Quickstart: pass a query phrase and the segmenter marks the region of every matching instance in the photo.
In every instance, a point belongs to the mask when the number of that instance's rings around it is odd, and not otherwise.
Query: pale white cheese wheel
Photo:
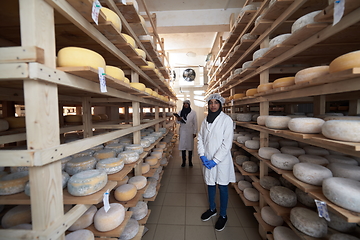
[[[339,163],[331,163],[326,166],[331,172],[332,172],[334,177],[340,177],[347,178],[355,180],[360,181],[360,167],[347,164]]]
[[[158,160],[162,158],[163,153],[161,152],[152,152],[151,151],[150,156],[154,156],[157,157]]]
[[[247,61],[243,63],[242,68],[244,70],[250,67],[251,67],[251,66],[253,62],[254,61]]]
[[[97,211],[97,210],[96,206],[92,205],[84,214],[73,223],[68,230],[70,231],[74,231],[86,228],[92,224],[93,222],[94,216]]]
[[[244,155],[237,155],[235,159],[235,162],[241,166],[242,166],[242,165],[245,161],[249,161],[250,160],[248,156]]]
[[[72,155],[72,158],[75,158],[89,156],[91,156],[96,152],[92,149],[88,149],[83,151],[82,151]]]
[[[267,147],[261,147],[258,152],[259,156],[265,159],[266,159],[270,160],[272,155],[276,153],[281,153],[280,150],[276,149],[277,148]]]
[[[346,156],[340,155],[325,155],[324,157],[331,163],[338,163],[347,164],[355,166],[358,166],[358,162],[354,159]]]
[[[31,207],[28,205],[18,205],[11,209],[7,212],[5,214],[2,218],[1,221],[2,228],[9,228],[20,224],[27,223],[31,223],[32,220],[31,215]]]
[[[88,170],[77,173],[71,177],[68,181],[67,185],[67,189],[70,194],[74,196],[85,196],[90,195],[99,191],[107,184],[107,175],[105,171],[92,169],[94,170]]]
[[[294,165],[298,163],[299,163],[299,159],[293,155],[280,153],[276,153],[271,156],[271,163],[276,167],[285,170],[292,170]]]
[[[105,147],[105,149],[110,149],[115,151],[116,153],[117,154],[123,151],[125,146],[123,144],[117,143],[109,143],[111,144],[107,144]]]
[[[295,118],[291,119],[288,123],[288,128],[292,131],[302,133],[306,133],[310,134],[314,133],[320,133],[322,129],[322,125],[326,122],[325,121],[319,118],[313,118],[307,117],[305,118]]]
[[[329,72],[332,73],[342,71],[353,68],[360,67],[360,62],[359,58],[360,54],[360,50],[356,51],[354,51],[340,56],[335,59],[330,63],[329,68]]]
[[[236,116],[237,121],[246,122],[250,122],[251,120],[252,114],[250,113],[238,113]]]
[[[112,158],[116,157],[116,152],[114,150],[105,148],[101,150],[95,152],[93,156],[98,160],[110,158]]]
[[[249,140],[245,141],[245,146],[250,149],[258,150],[260,147],[260,141],[258,140]]]
[[[282,226],[278,226],[274,228],[273,233],[274,240],[301,240],[301,238],[291,229],[287,227]]]
[[[123,159],[125,164],[130,164],[137,161],[139,158],[139,153],[134,151],[129,150],[127,151],[126,151],[119,153],[117,157]]]
[[[17,193],[22,192],[25,190],[25,186],[26,184],[29,180],[29,172],[27,171],[23,171],[19,172],[16,172],[2,176],[0,179],[0,195],[9,195]]]
[[[325,122],[322,127],[322,133],[325,137],[336,140],[354,142],[360,142],[360,121],[352,120],[331,120]]]
[[[142,176],[133,176],[135,177],[131,177],[128,181],[129,184],[132,184],[136,186],[137,190],[141,189],[145,187],[147,183],[147,181],[146,177]]]
[[[287,139],[281,139],[279,140],[278,140],[281,147],[287,146],[298,147],[299,145],[300,144],[296,141]]]
[[[332,234],[329,239],[330,240],[358,240],[360,239],[356,237],[348,234],[340,233],[334,233],[336,234]]]
[[[137,192],[137,189],[135,185],[127,183],[120,186],[115,190],[114,194],[115,198],[119,201],[128,201],[132,199],[136,196]]]
[[[298,207],[296,207],[290,210],[290,220],[294,227],[297,229],[301,232],[312,237],[321,238],[326,236],[327,232],[327,223],[325,219],[324,218],[320,218],[316,212],[306,208]]]
[[[139,156],[144,151],[142,146],[139,144],[130,144],[125,146],[125,151],[134,151],[138,153],[139,153]]]
[[[310,163],[314,164],[325,165],[329,164],[329,161],[325,158],[320,156],[308,154],[306,154],[298,156],[299,161],[301,162]]]
[[[241,38],[241,41],[246,40],[253,40],[257,39],[258,36],[257,35],[253,35],[249,33],[244,34]],[[248,6],[250,6],[249,4]]]
[[[237,142],[243,144],[248,140],[251,140],[251,136],[238,136],[237,138]]]
[[[350,223],[348,222],[337,214],[331,211],[328,211],[330,219],[331,220],[327,222],[329,227],[338,231],[343,232],[352,232],[356,230],[356,223]]]
[[[269,49],[270,48],[262,48],[254,52],[253,57],[253,61],[263,56]]]
[[[293,169],[293,173],[295,177],[301,181],[312,185],[321,186],[324,179],[330,178],[333,176],[331,171],[325,167],[317,164],[307,163],[298,163],[294,165]]]
[[[285,187],[281,186],[273,186],[270,190],[270,197],[272,201],[281,206],[286,207],[292,207],[296,206],[297,202],[297,197],[295,193],[291,190]]]
[[[150,183],[146,190],[145,191],[143,195],[144,198],[151,198],[155,196],[156,194],[156,192],[157,182],[153,182],[155,183]],[[154,179],[155,181],[157,180],[155,179]],[[148,180],[149,182],[149,179]]]
[[[279,44],[280,44],[291,36],[291,35],[289,32],[288,34],[284,34],[277,36],[270,40],[269,45],[269,49]]]
[[[141,139],[140,144],[143,148],[147,148],[150,147],[151,143],[148,139]]]
[[[132,211],[133,213],[131,217],[132,218],[136,220],[140,220],[144,218],[148,213],[148,207],[147,203],[143,201],[138,201],[135,207],[131,207],[130,206],[129,211]]]
[[[108,159],[103,159],[98,161],[96,165],[96,169],[102,170],[106,172],[108,174],[113,174],[118,172],[122,170],[124,166],[124,162],[122,159],[118,158],[106,158]]]
[[[250,173],[254,173],[258,171],[258,165],[254,162],[250,161],[247,161],[243,162],[242,166],[243,170]]]
[[[119,240],[129,240],[134,238],[139,231],[140,226],[138,221],[134,219],[130,218],[128,222],[120,236]]]
[[[265,126],[266,118],[267,120],[268,115],[262,115],[257,118],[257,123],[258,125]]]
[[[9,129],[9,125],[8,121],[7,121],[4,119],[0,119],[0,131],[5,131]]]
[[[307,14],[301,17],[294,22],[291,28],[291,32],[292,34],[297,31],[309,24],[314,23],[314,17],[320,13],[321,11],[320,9],[319,11],[315,11]]]
[[[299,71],[299,72],[296,73],[295,78],[295,84],[303,83],[304,82],[308,82],[316,78],[329,74],[329,66],[317,66],[315,67],[307,68]]]
[[[242,68],[238,68],[234,70],[234,75],[237,75],[241,73],[242,72]]]
[[[274,186],[280,186],[281,184],[279,180],[273,177],[269,176],[263,176],[265,177],[261,177],[259,182],[261,186],[265,189],[269,190]]]
[[[328,155],[330,154],[328,150],[323,148],[312,146],[308,145],[310,146],[306,146],[302,148],[305,150],[306,154],[314,155],[325,156],[323,155]]]
[[[82,230],[77,230],[73,232],[68,234],[65,236],[65,240],[80,240],[78,239],[85,240],[94,240],[95,238],[93,232],[89,230],[85,229],[80,229]]]
[[[110,231],[118,227],[124,221],[125,217],[125,209],[123,205],[119,203],[110,203],[110,209],[106,212],[104,207],[100,208],[96,213],[94,217],[94,226],[97,230],[101,232],[105,232]]]
[[[284,116],[268,116],[265,121],[265,126],[272,129],[287,129],[288,127],[288,123],[291,119],[290,117]]]
[[[325,120],[323,121],[336,120],[355,120],[360,121],[360,116],[327,116],[323,118]]]
[[[285,154],[289,154],[294,156],[297,157],[301,155],[305,154],[305,150],[301,148],[297,147],[287,146],[285,146],[280,148],[281,153]]]
[[[315,200],[311,197],[305,192],[298,188],[296,188],[295,192],[297,196],[297,200],[301,203],[308,207],[312,208],[316,208]]]
[[[268,224],[272,226],[281,226],[283,223],[284,222],[282,217],[277,215],[276,214],[276,213],[272,208],[268,206],[264,206],[261,210],[261,216],[264,221]]]
[[[95,158],[91,156],[83,156],[85,157],[80,157],[74,158],[67,162],[65,167],[65,171],[70,175],[73,175],[77,173],[95,168],[97,162]]]
[[[259,200],[259,193],[257,189],[253,188],[245,188],[243,191],[244,197],[248,200],[254,202],[258,202]]]
[[[242,191],[246,188],[251,188],[253,187],[251,183],[251,182],[245,180],[241,180],[237,182],[239,183],[237,184],[239,189]]]

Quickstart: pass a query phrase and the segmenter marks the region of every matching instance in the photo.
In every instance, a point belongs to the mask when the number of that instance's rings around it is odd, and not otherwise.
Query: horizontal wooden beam
[[[34,46],[17,46],[15,47],[6,47],[0,48],[0,63],[5,63],[24,62],[35,62],[44,63],[44,50],[41,48]]]

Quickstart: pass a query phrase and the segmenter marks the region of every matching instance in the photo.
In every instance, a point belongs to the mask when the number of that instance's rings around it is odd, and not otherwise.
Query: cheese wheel
[[[163,154],[161,153],[163,152],[151,152],[150,156],[158,157],[157,158],[157,159],[161,159]]]
[[[236,163],[241,166],[242,166],[242,165],[245,161],[249,161],[249,157],[245,155],[237,155],[235,159]]]
[[[234,70],[234,75],[237,75],[241,73],[242,72],[242,68],[238,68]],[[229,100],[231,100],[230,98]]]
[[[322,126],[325,122],[325,121],[319,118],[313,118],[308,117],[304,118],[293,118],[289,121],[288,126],[288,128],[292,131],[296,132],[309,134],[316,133],[320,133],[322,128]]]
[[[355,231],[357,226],[356,223],[350,223],[348,222],[337,214],[331,211],[328,211],[330,219],[331,220],[327,222],[329,227],[338,231],[343,232],[353,232]]]
[[[105,16],[106,21],[108,21],[112,22],[112,23],[119,32],[121,32],[122,28],[121,22],[119,16],[113,11],[107,8],[103,7],[102,6],[100,10]]]
[[[271,156],[275,153],[281,153],[278,149],[270,147],[261,147],[258,152],[259,156],[265,159],[271,159]]]
[[[145,191],[143,195],[144,198],[151,198],[155,196],[156,194],[156,192],[157,182],[154,182],[152,184],[151,182]],[[153,179],[155,181],[157,180],[155,178],[151,178],[147,180],[150,181],[148,180],[152,181],[150,179]]]
[[[329,164],[329,161],[325,158],[320,156],[308,154],[306,154],[298,156],[299,161],[301,162],[312,163],[312,164],[325,165]]]
[[[253,61],[254,61],[259,58],[263,56],[269,49],[270,48],[262,48],[258,50],[253,53]]]
[[[145,162],[143,163],[142,164],[141,170],[142,174],[145,174],[150,171],[150,164]]]
[[[97,170],[93,169],[93,170],[82,171],[82,172],[77,173],[70,178],[67,184],[67,189],[70,194],[74,196],[85,196],[90,195],[99,191],[107,184],[107,175],[105,171]]]
[[[265,176],[261,178],[259,182],[261,186],[265,189],[269,190],[274,186],[280,186],[281,184],[279,180],[273,177],[269,176]]]
[[[242,98],[246,96],[244,93],[236,93],[238,94],[234,94],[233,97],[234,100]]]
[[[253,40],[257,39],[258,36],[257,35],[253,35],[249,33],[244,34],[241,38],[241,41],[246,40]],[[251,6],[249,5],[247,6],[246,6],[243,8],[241,9],[244,10],[244,8]],[[252,7],[254,6],[252,5],[251,5]],[[255,9],[256,11],[256,6]]]
[[[244,197],[248,200],[254,202],[258,202],[259,200],[259,191],[257,189],[253,188],[245,188],[243,191]]]
[[[257,124],[260,125],[265,126],[265,122],[267,117],[269,116],[267,115],[262,115],[258,117],[257,120]]]
[[[140,83],[130,83],[130,86],[141,91],[145,91],[146,87],[144,84]]]
[[[358,240],[360,239],[356,237],[348,234],[340,233],[334,233],[336,234],[332,234],[329,239],[330,240]],[[334,1],[336,0],[332,0]]]
[[[254,162],[250,161],[247,161],[243,162],[242,166],[243,170],[250,173],[254,173],[258,171],[258,165]]]
[[[353,68],[360,67],[360,50],[356,51],[354,51],[340,56],[335,59],[330,63],[329,68],[329,72],[332,73],[342,71]]]
[[[274,89],[277,88],[285,87],[294,85],[295,83],[295,77],[283,77],[285,78],[281,78],[277,79],[274,81],[272,86]]]
[[[155,68],[155,64],[152,62],[151,61],[147,61],[147,65],[141,66],[140,65],[140,69],[145,70],[154,70]],[[157,92],[152,92],[155,93]]]
[[[337,163],[331,163],[326,166],[332,173],[334,177],[338,177],[349,178],[355,180],[360,181],[360,167],[347,164]]]
[[[325,122],[322,127],[322,133],[325,137],[336,140],[354,142],[360,142],[360,121],[352,120],[331,120]]]
[[[17,172],[5,175],[4,176],[0,178],[0,195],[9,195],[17,193],[22,192],[25,190],[25,186],[26,184],[29,180],[29,172],[27,171],[20,171],[22,172]]]
[[[116,152],[113,149],[105,148],[101,150],[95,152],[93,156],[98,160],[100,160],[109,158],[113,158],[116,156]]]
[[[12,173],[25,171],[29,171],[29,167],[25,166],[23,167],[10,167],[11,174]],[[2,170],[4,170],[3,168]]]
[[[249,182],[245,180],[241,180],[237,182],[239,183],[237,184],[239,189],[242,191],[246,188],[252,188],[252,184]]]
[[[102,118],[98,115],[92,115],[92,121],[100,121],[101,119]]]
[[[137,189],[135,185],[127,183],[120,186],[115,190],[114,195],[116,199],[116,200],[121,201],[128,201],[132,199],[136,196],[137,192]]]
[[[281,149],[280,149],[283,154],[287,154],[292,155],[296,157],[300,156],[301,155],[305,154],[305,150],[301,148],[297,147],[287,146],[283,146],[285,147],[281,147]]]
[[[251,66],[253,62],[254,61],[246,61],[248,62],[244,62],[242,66],[243,71],[244,70],[250,67],[251,67]]]
[[[134,38],[133,38],[127,34],[122,33],[122,35],[125,39],[128,44],[129,44],[134,48],[136,48],[135,42]]]
[[[243,144],[247,141],[250,140],[251,140],[251,136],[238,136],[237,138],[237,142]]]
[[[273,87],[272,88],[273,83],[267,83],[263,84],[260,84],[257,88],[257,92],[259,93],[268,91],[272,89]]]
[[[125,146],[125,151],[134,151],[138,153],[139,153],[139,155],[144,152],[143,147],[139,144],[130,144]]]
[[[325,155],[324,157],[331,163],[339,163],[352,165],[357,167],[358,163],[355,159],[348,157],[340,155]]]
[[[258,140],[248,140],[246,141],[245,142],[245,146],[250,149],[254,149],[256,150],[260,148],[260,141]]]
[[[287,139],[281,139],[279,140],[278,140],[281,147],[287,146],[298,147],[299,145],[300,144],[296,141]]]
[[[236,115],[236,119],[237,121],[246,122],[250,122],[252,119],[252,114],[250,113],[239,113]]]
[[[316,78],[324,76],[328,74],[329,74],[329,66],[316,66],[318,67],[314,67],[303,69],[296,73],[295,78],[295,84],[303,83],[304,82],[308,82]]]
[[[105,149],[110,149],[114,151],[115,151],[116,155],[117,154],[123,151],[125,146],[123,144],[117,143],[109,143],[111,144],[107,144],[105,147]]]
[[[318,11],[311,12],[301,17],[294,22],[291,28],[291,32],[292,34],[299,30],[307,25],[315,22],[314,17],[320,13],[322,11],[320,10]]]
[[[152,95],[153,90],[150,88],[145,88],[145,92],[151,95]]]
[[[4,131],[8,130],[10,126],[8,121],[4,119],[0,119],[0,131]]]
[[[151,166],[153,166],[157,164],[158,162],[158,157],[154,156],[149,156],[144,159],[145,161],[145,163],[147,163]]]
[[[146,177],[142,176],[133,176],[135,177],[131,177],[128,181],[129,184],[132,184],[136,186],[137,190],[139,190],[145,187],[147,183],[147,181]]]
[[[162,165],[166,165],[168,162],[167,158],[165,157],[163,157],[160,161],[161,166]]]
[[[124,79],[124,83],[129,84],[130,84],[130,80],[126,77]]]
[[[292,170],[294,165],[298,163],[300,163],[299,162],[298,158],[292,155],[280,153],[276,153],[271,156],[271,162],[275,167],[286,170]]]
[[[141,50],[143,49],[135,48],[135,50],[139,56],[140,56],[144,59],[146,59],[146,55],[145,51]]]
[[[306,154],[315,155],[319,155],[321,156],[328,155],[330,154],[328,150],[323,148],[312,146],[308,145],[310,146],[304,146],[303,149],[305,150]]]
[[[132,239],[136,236],[139,231],[140,226],[138,221],[134,219],[130,218],[128,222],[120,236],[119,240],[128,240]]]
[[[97,230],[101,232],[105,232],[110,231],[118,227],[124,221],[125,217],[125,209],[123,205],[119,203],[110,203],[110,209],[106,212],[104,207],[100,208],[96,213],[94,217],[94,226]]]
[[[296,187],[295,185],[294,185],[282,176],[280,176],[279,179],[281,183],[281,185],[294,191],[295,191]]]
[[[155,152],[159,152],[163,153],[164,151],[164,149],[162,148],[153,148],[152,151]]]
[[[284,222],[282,217],[277,215],[274,210],[270,207],[268,206],[264,206],[261,210],[261,216],[264,221],[268,224],[272,226],[281,226],[283,223]]]
[[[284,116],[268,116],[265,121],[265,126],[272,129],[287,129],[288,127],[288,123],[291,119],[290,117]]]
[[[119,68],[118,67],[110,66],[107,65],[105,71],[106,75],[110,76],[116,79],[123,81],[125,77],[125,75],[123,71]]]
[[[268,147],[277,148],[281,147],[280,146],[280,144],[278,142],[274,141],[269,141],[268,143]]]
[[[148,139],[141,139],[140,144],[143,148],[147,148],[150,147],[151,143]]]
[[[257,88],[251,88],[245,91],[247,92],[245,93],[247,97],[254,96],[256,93],[257,95]]]
[[[95,240],[94,235],[92,231],[85,229],[80,229],[82,230],[77,230],[71,233],[70,233],[65,236],[65,240],[80,240],[78,239],[85,240]]]
[[[290,37],[292,35],[289,33],[285,34],[284,34],[277,36],[270,40],[269,45],[269,49],[279,44],[280,44]]]
[[[313,185],[317,186],[321,186],[324,179],[325,179],[329,178],[333,176],[332,172],[327,168],[323,166],[315,164],[309,163],[298,163],[294,165],[293,169],[293,173],[296,178],[303,182]]]
[[[135,207],[131,207],[130,206],[129,211],[132,211],[133,213],[131,217],[132,218],[136,220],[140,220],[144,218],[148,213],[148,207],[147,203],[143,201],[138,201]]]
[[[335,120],[355,120],[360,121],[360,116],[327,116],[323,118],[324,121]]]
[[[118,158],[108,158],[100,160],[96,163],[96,169],[102,170],[104,171],[108,174],[113,174],[118,172],[122,170],[124,166],[124,162],[122,159]]]
[[[290,240],[288,239],[295,240],[301,240],[301,238],[291,229],[287,227],[282,226],[278,226],[274,228],[273,233],[274,240]]]
[[[327,223],[325,219],[318,216],[317,212],[314,211],[306,208],[300,207],[296,207],[290,210],[290,220],[294,227],[300,231],[301,232],[312,237],[319,238],[325,237],[327,234]]]
[[[25,117],[8,117],[4,119],[8,122],[9,126],[10,129],[21,128],[25,128],[26,126]]]
[[[82,123],[83,119],[82,121],[82,115],[68,115],[64,116],[64,121],[68,123]]]
[[[20,224],[27,223],[31,223],[32,220],[31,215],[31,207],[28,205],[19,205],[11,209],[7,212],[5,214],[2,218],[1,221],[2,228],[9,228]]]
[[[73,175],[82,171],[91,170],[89,169],[94,169],[97,161],[96,160],[94,157],[90,156],[83,156],[85,157],[80,157],[74,158],[67,162],[65,167],[65,171],[70,175]]]
[[[286,207],[292,207],[296,206],[297,202],[297,197],[295,193],[291,190],[285,187],[281,186],[273,186],[270,190],[270,197],[272,201],[281,206]]]
[[[57,58],[57,66],[60,67],[78,67],[89,66],[96,69],[96,70],[100,67],[104,69],[105,71],[106,64],[104,58],[99,54],[91,50],[83,48],[75,47],[66,47],[59,50]]]
[[[129,150],[127,151],[126,151],[119,153],[117,157],[123,159],[125,164],[130,164],[137,161],[139,158],[139,153],[134,151]]]
[[[90,226],[93,222],[94,216],[97,211],[97,210],[96,206],[92,205],[87,211],[70,226],[71,227],[67,229],[70,231],[74,231],[86,228]]]
[[[297,198],[297,200],[301,203],[308,207],[312,208],[316,208],[316,206],[315,202],[313,198],[309,196],[309,194],[305,192],[298,188],[297,187],[295,191]]]

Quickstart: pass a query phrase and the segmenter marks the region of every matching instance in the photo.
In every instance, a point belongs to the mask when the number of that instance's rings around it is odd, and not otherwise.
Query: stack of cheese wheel
[[[66,235],[65,240],[80,240],[78,239],[87,240],[94,240],[95,238],[94,233],[92,231],[85,229],[80,229],[82,230],[77,230],[73,232]]]
[[[329,72],[329,66],[316,66],[318,67],[313,67],[304,69],[296,73],[295,78],[295,84],[301,84],[299,83],[309,82],[314,79],[320,77],[327,75]]]
[[[96,169],[102,170],[106,172],[108,174],[113,174],[118,172],[122,170],[124,166],[124,162],[123,159],[115,158],[108,158],[100,160],[99,160],[96,165]]]
[[[31,223],[31,207],[28,205],[18,205],[6,212],[3,216],[1,220],[1,226],[6,229],[9,228],[16,226],[20,224]]]
[[[155,70],[155,64],[153,62],[149,61],[147,61],[147,65],[145,66],[140,66],[140,69],[145,70]]]
[[[135,41],[132,37],[126,34],[122,33],[122,35],[125,39],[128,44],[134,48],[136,48]]]
[[[121,22],[119,17],[116,13],[109,9],[104,7],[103,6],[100,10],[105,16],[106,17],[106,21],[110,21],[115,27],[120,33],[122,29],[122,27]]]
[[[68,230],[70,231],[74,231],[86,228],[90,226],[93,222],[94,216],[97,211],[97,210],[96,206],[92,205],[85,213],[72,224]]]
[[[0,195],[9,195],[17,193],[22,192],[25,190],[25,186],[26,184],[29,180],[29,172],[27,171],[23,171],[21,172],[17,172],[5,175],[3,175],[0,179]]]
[[[68,115],[64,116],[64,121],[67,123],[82,123],[82,115]]]
[[[8,130],[10,126],[9,127],[9,123],[8,121],[4,119],[0,119],[0,131],[4,131]]]
[[[283,77],[285,78],[280,78],[275,80],[273,83],[272,87],[275,89],[276,88],[286,87],[291,86],[295,84],[295,77]]]
[[[319,11],[315,11],[307,14],[301,17],[294,22],[292,26],[291,31],[292,34],[306,26],[306,25],[311,24],[315,22],[314,17],[320,13],[321,11],[320,9]]]
[[[97,70],[100,67],[104,69],[105,71],[106,64],[104,58],[99,54],[91,50],[83,48],[75,47],[66,47],[59,50],[57,58],[57,65],[60,67],[79,67],[88,66],[93,68]]]
[[[137,192],[137,187],[133,184],[132,184],[127,183],[120,186],[115,190],[114,195],[116,199],[116,200],[121,201],[128,201],[132,199],[136,196]]]
[[[257,88],[257,93],[260,93],[268,91],[272,89],[273,88],[272,84],[273,86],[273,83],[263,83],[265,84],[260,84]]]
[[[125,74],[124,73],[120,68],[112,66],[108,66],[107,64],[105,71],[106,75],[107,75],[123,82],[125,78]]]
[[[107,175],[105,171],[92,169],[92,170],[83,171],[78,173],[77,173],[70,178],[67,184],[67,188],[69,193],[74,196],[85,196],[90,195],[99,191],[107,184]]]
[[[137,161],[139,158],[139,153],[134,151],[129,150],[127,151],[126,151],[119,153],[117,157],[123,159],[125,164],[130,164]]]
[[[332,73],[333,73],[350,69],[358,67],[360,67],[360,50],[352,52],[343,55],[335,59],[330,63],[329,68],[329,72]]]
[[[130,83],[130,86],[134,88],[139,90],[140,91],[145,91],[146,87],[145,84],[141,83],[132,83],[134,82]]]
[[[93,156],[98,160],[100,160],[108,158],[112,158],[116,157],[116,153],[113,149],[105,148],[101,150],[95,152]]]
[[[125,218],[125,209],[123,205],[119,203],[110,203],[110,209],[106,212],[104,207],[100,208],[96,213],[94,217],[94,226],[98,231],[103,232],[111,231],[121,225]]]
[[[246,96],[255,96],[253,95],[257,94],[257,88],[251,88],[253,89],[248,89],[246,92]]]

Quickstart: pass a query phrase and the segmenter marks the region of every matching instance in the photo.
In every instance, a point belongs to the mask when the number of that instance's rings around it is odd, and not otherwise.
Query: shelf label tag
[[[110,210],[109,199],[109,188],[103,195],[103,200],[104,208],[105,212],[108,212],[109,208]]]
[[[98,18],[100,10],[102,7],[99,1],[100,0],[96,0],[93,2],[92,11],[92,18],[97,25],[98,25]]]
[[[126,0],[122,0],[122,4],[124,5],[128,5],[126,3]]]
[[[231,102],[231,106],[235,105],[234,104],[234,100],[232,98]]]
[[[106,83],[105,75],[106,75],[103,68],[99,67],[98,70],[99,80],[100,84],[100,88],[101,92],[107,92]]]
[[[317,200],[315,200],[315,201],[317,208],[319,217],[323,217],[328,221],[330,221],[330,219],[326,204],[325,202]]]
[[[334,6],[333,21],[333,26],[337,24],[341,19],[344,13],[345,5],[345,0],[337,0],[334,2]]]
[[[235,131],[236,127],[236,122],[233,122],[233,128]]]

